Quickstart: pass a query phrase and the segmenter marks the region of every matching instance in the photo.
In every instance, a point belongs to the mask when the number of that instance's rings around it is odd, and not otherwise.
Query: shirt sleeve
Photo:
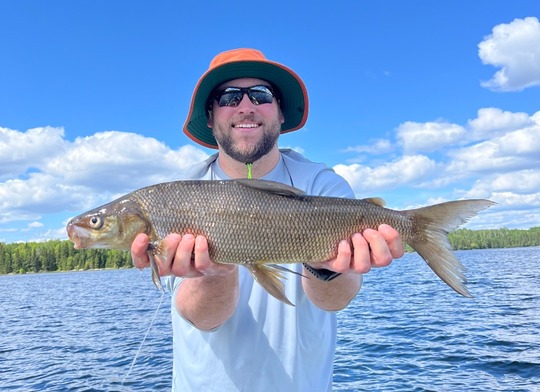
[[[174,293],[184,278],[177,277],[173,276],[168,276],[163,278],[165,283],[165,287],[169,292]]]

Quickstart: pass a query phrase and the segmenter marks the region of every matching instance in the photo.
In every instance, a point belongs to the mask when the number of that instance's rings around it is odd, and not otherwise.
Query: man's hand
[[[373,268],[389,266],[393,259],[402,257],[404,252],[403,244],[397,231],[388,225],[382,223],[377,230],[367,229],[360,233],[356,233],[351,237],[352,243],[352,250],[348,241],[341,241],[338,247],[338,254],[335,259],[319,263],[309,263],[315,268],[323,268],[342,273],[351,272],[362,274],[369,272]]]
[[[362,283],[362,274],[369,272],[372,268],[388,266],[393,259],[401,257],[404,253],[403,244],[397,231],[390,226],[384,224],[379,226],[377,230],[367,229],[360,233],[356,233],[351,237],[352,249],[348,241],[341,241],[338,246],[338,254],[335,259],[319,263],[309,263],[315,268],[322,268],[342,273],[343,274],[328,282],[309,277],[309,272],[305,272],[310,279],[303,279],[304,291],[313,303],[322,309],[332,311],[340,310],[346,307],[359,291]]]
[[[237,268],[235,265],[226,265],[213,263],[210,258],[208,250],[208,242],[204,236],[195,236],[188,234],[182,236],[178,234],[169,234],[163,241],[163,246],[166,251],[166,258],[155,257],[155,260],[158,265],[160,276],[174,275],[180,277],[189,277],[212,276],[226,274]],[[146,252],[149,241],[148,236],[144,234],[139,234],[135,239],[131,247],[131,252],[134,265],[140,269],[147,267],[150,265],[148,256]]]
[[[225,265],[213,263],[210,258],[207,239],[203,236],[170,234],[163,241],[163,246],[166,251],[166,258],[154,257],[161,276],[171,275],[189,278],[182,281],[176,292],[174,303],[178,312],[200,330],[211,330],[222,324],[231,317],[235,310],[239,298],[238,269],[237,265]],[[134,265],[140,269],[150,266],[147,250],[149,241],[147,234],[139,234],[132,243],[131,252]]]

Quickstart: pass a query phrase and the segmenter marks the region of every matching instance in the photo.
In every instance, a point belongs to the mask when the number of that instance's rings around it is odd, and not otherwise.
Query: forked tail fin
[[[472,297],[466,286],[467,279],[464,274],[464,267],[454,254],[448,239],[448,233],[453,231],[481,211],[497,203],[484,199],[473,199],[448,202],[413,210],[404,211],[413,223],[412,233],[404,239],[426,262],[433,271],[446,283],[459,294],[468,297]]]

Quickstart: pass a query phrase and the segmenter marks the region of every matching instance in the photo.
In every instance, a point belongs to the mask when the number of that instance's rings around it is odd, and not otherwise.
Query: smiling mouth
[[[233,128],[240,129],[251,129],[260,127],[263,124],[253,123],[244,123],[240,124],[233,124]]]

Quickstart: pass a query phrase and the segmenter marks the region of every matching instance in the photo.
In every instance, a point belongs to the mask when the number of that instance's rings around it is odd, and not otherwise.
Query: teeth
[[[255,128],[259,126],[258,124],[238,124],[233,126],[236,128]]]

